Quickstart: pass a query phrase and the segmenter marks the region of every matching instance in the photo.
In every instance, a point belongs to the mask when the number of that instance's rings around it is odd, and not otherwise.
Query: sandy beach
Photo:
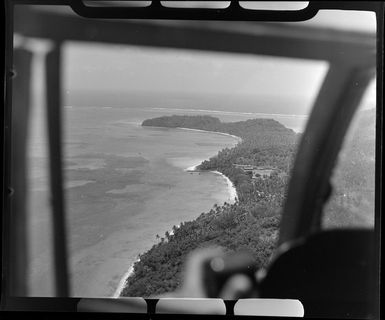
[[[213,131],[204,130],[198,129],[194,129],[181,127],[177,127],[177,129],[180,129],[189,131],[202,132],[211,133],[215,134],[222,135],[234,138],[235,139],[239,142],[243,141],[241,140],[243,139],[237,136],[226,133],[219,132]]]
[[[221,175],[226,181],[228,187],[229,201],[228,199],[227,203],[231,204],[235,203],[238,197],[236,189],[234,185],[230,179],[227,176],[220,172],[216,171],[210,171],[212,172]]]

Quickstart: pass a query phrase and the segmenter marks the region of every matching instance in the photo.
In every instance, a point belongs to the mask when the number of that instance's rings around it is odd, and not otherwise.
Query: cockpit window
[[[27,252],[26,271],[29,296],[50,297],[55,295],[52,231],[52,206],[46,122],[52,79],[60,81],[60,111],[62,119],[63,182],[70,288],[72,297],[100,297],[149,296],[171,293],[180,286],[185,259],[192,250],[210,246],[221,247],[227,252],[249,251],[259,268],[267,266],[277,245],[283,208],[294,160],[310,114],[332,65],[328,60],[345,58],[343,44],[354,45],[356,39],[364,39],[366,45],[375,47],[375,36],[369,32],[349,33],[345,39],[343,30],[330,30],[320,23],[281,23],[163,20],[93,21],[78,17],[69,8],[17,5],[15,9],[14,67],[18,76],[29,78],[31,88],[13,86],[13,101],[30,89],[27,147]],[[374,183],[376,106],[375,99],[375,84],[371,84],[346,138],[331,180],[333,193],[324,210],[323,228],[374,226]],[[55,75],[47,71],[47,54],[59,50],[60,69]],[[49,28],[25,28],[24,15],[33,24],[56,21],[61,32]],[[32,57],[26,70],[23,55],[27,51]],[[328,51],[331,42],[338,58]],[[293,49],[292,40],[301,45]]]

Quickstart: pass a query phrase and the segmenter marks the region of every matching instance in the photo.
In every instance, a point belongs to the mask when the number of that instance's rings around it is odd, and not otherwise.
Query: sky
[[[76,90],[104,92],[120,94],[130,92],[155,95],[160,94],[197,96],[202,97],[206,95],[222,97],[229,96],[235,97],[239,96],[253,98],[275,96],[279,95],[281,99],[290,98],[298,98],[308,101],[307,106],[312,104],[328,69],[328,62],[294,59],[288,59],[242,54],[218,53],[177,49],[171,49],[99,44],[84,44],[72,42],[65,44],[64,57],[64,82],[67,95]],[[313,19],[303,23],[324,26],[329,21],[329,27],[333,26],[338,29],[345,28],[371,32],[375,31],[375,16],[371,13],[336,11],[328,11],[318,15]],[[371,94],[366,94],[368,100],[373,99],[374,85],[372,85]],[[305,107],[297,111],[305,115],[308,111]]]
[[[171,49],[116,45],[95,44],[75,42],[66,42],[64,46],[63,59],[63,70],[65,94],[69,96],[75,91],[82,91],[114,94],[133,93],[145,95],[179,97],[199,97],[200,103],[205,96],[218,97],[218,101],[225,101],[231,98],[235,101],[240,97],[251,100],[279,97],[281,101],[287,99],[301,99],[307,102],[294,111],[298,114],[307,114],[328,69],[328,64],[323,61],[317,61],[260,56],[248,54],[238,54]],[[358,30],[371,33],[376,30],[374,14],[350,11],[329,11],[318,13],[314,19],[300,23],[309,25],[340,29]],[[373,105],[375,98],[375,82],[373,82],[364,99]]]
[[[142,48],[127,46],[84,45],[70,44],[65,50],[66,82],[69,90],[74,89],[115,91],[154,92],[159,92],[195,94],[218,94],[249,95],[276,95],[278,91],[282,96],[312,96],[319,86],[327,68],[327,63],[323,62],[276,58],[241,54],[215,53],[183,50]]]

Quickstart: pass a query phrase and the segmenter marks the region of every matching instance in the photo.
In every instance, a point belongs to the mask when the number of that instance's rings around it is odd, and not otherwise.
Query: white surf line
[[[194,165],[185,169],[184,170],[184,171],[191,172],[195,172],[197,168],[200,164],[200,163],[196,165]],[[201,161],[201,162],[202,163],[204,160]]]
[[[290,114],[274,113],[252,112],[241,112],[227,111],[221,110],[199,109],[194,109],[172,108],[168,108],[154,107],[150,109],[152,110],[167,111],[178,111],[195,112],[199,112],[210,113],[228,115],[251,115],[255,116],[276,117],[285,117],[294,118],[301,117],[306,118],[309,116],[305,114]]]
[[[126,283],[128,279],[134,272],[134,265],[135,263],[140,261],[139,257],[138,259],[137,259],[133,262],[127,271],[123,276],[120,281],[116,290],[113,296],[113,298],[119,298],[123,290],[126,286]]]
[[[196,129],[181,127],[170,127],[158,126],[154,126],[150,125],[152,126],[146,126],[144,127],[154,128],[158,128],[175,129],[179,129],[188,131],[192,131],[208,133],[212,133],[226,136],[231,137],[237,140],[239,141],[237,142],[242,142],[243,139],[241,137],[233,135],[226,133],[215,131],[204,130],[200,129]]]
[[[124,124],[128,125],[141,126],[142,122],[137,121],[121,120],[116,120],[118,121],[113,121],[110,123],[115,124]]]
[[[233,183],[232,182],[227,176],[220,172],[215,170],[216,171],[210,171],[212,172],[222,176],[226,181],[227,183],[229,195],[229,204],[233,204],[237,201],[236,200],[238,197],[236,189]]]
[[[242,142],[242,138],[241,138],[237,136],[226,133],[215,131],[204,130],[200,129],[196,129],[180,127],[176,127],[176,129],[180,129],[190,131],[202,132],[209,133],[213,133],[217,134],[231,137],[237,140],[239,141],[237,142]]]

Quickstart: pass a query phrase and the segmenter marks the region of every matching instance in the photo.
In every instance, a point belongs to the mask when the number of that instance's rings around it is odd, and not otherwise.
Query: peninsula
[[[196,220],[181,222],[178,227],[174,226],[171,232],[167,232],[163,238],[149,250],[140,256],[140,260],[134,264],[132,274],[127,280],[121,296],[139,296],[148,297],[174,291],[181,283],[181,272],[187,254],[198,247],[219,246],[229,252],[248,250],[254,258],[257,267],[265,267],[276,245],[282,208],[289,176],[300,135],[271,119],[254,119],[229,123],[225,123],[211,116],[170,116],[146,120],[142,125],[175,128],[186,128],[225,133],[237,136],[242,139],[235,147],[223,149],[215,156],[197,166],[198,170],[216,170],[229,178],[237,190],[238,200],[232,204],[216,205],[208,212],[202,213]],[[325,209],[323,223],[324,227],[348,226],[363,226],[374,227],[374,187],[375,131],[374,126],[376,113],[374,108],[358,112],[357,118],[357,129],[350,138],[348,145],[342,150],[333,182],[333,193]]]
[[[209,212],[202,213],[196,220],[181,222],[179,226],[173,226],[172,232],[166,232],[156,245],[141,255],[133,267],[133,271],[127,279],[120,296],[136,296],[149,297],[175,290],[180,284],[183,265],[186,255],[196,248],[210,246],[220,246],[230,252],[245,249],[250,251],[258,266],[265,266],[275,246],[280,218],[280,211],[284,197],[288,174],[298,138],[298,134],[272,119],[253,119],[244,121],[225,123],[212,116],[184,116],[174,115],[145,120],[141,126],[149,126],[173,128],[183,128],[209,131],[233,135],[242,138],[234,148],[225,148],[215,156],[202,162],[196,169],[201,170],[217,171],[228,177],[234,185],[237,191],[238,200],[232,204],[226,203],[222,206],[215,205]]]

